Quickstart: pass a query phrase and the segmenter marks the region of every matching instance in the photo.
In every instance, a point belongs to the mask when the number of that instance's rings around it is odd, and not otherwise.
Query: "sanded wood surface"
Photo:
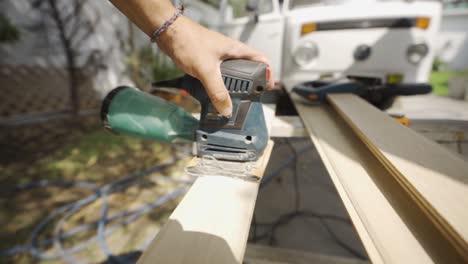
[[[420,224],[417,212],[406,200],[400,187],[380,163],[339,116],[336,112],[326,105],[312,105],[293,95],[294,102],[307,130],[323,161],[360,237],[372,263],[431,263],[432,259],[413,232],[425,233],[425,229],[412,232],[410,222],[414,226]],[[432,238],[422,237],[418,239],[424,241]],[[416,219],[417,223],[411,222],[410,219]]]
[[[198,178],[149,246],[137,263],[162,263],[173,264],[186,263],[194,264],[217,263],[242,263],[248,237],[249,230],[258,191],[260,181],[247,181],[242,179],[223,176],[206,176]],[[259,177],[263,175],[271,153],[273,143],[271,140],[263,155],[257,162],[255,174]]]
[[[441,240],[439,247],[444,249],[449,254],[456,255],[455,260],[461,263],[468,263],[468,164],[459,157],[453,154],[436,143],[395,122],[384,113],[369,104],[357,96],[349,94],[335,94],[329,96],[329,100],[333,106],[372,152],[411,197],[412,201],[418,205],[438,231],[434,236]]]
[[[244,178],[248,180],[252,180],[251,176],[255,176],[259,181],[262,178],[269,160],[273,147],[273,141],[269,140],[267,147],[265,148],[263,156],[255,162],[244,163],[242,162],[236,162],[217,160],[217,167],[222,167],[226,170],[238,170],[245,171],[244,175],[235,177],[241,178],[246,177]],[[187,164],[187,168],[196,166],[200,166],[203,162],[202,158],[198,157],[193,157],[191,161]],[[249,163],[254,163],[253,167]],[[247,167],[251,168],[246,170]],[[247,163],[249,166],[246,166]]]

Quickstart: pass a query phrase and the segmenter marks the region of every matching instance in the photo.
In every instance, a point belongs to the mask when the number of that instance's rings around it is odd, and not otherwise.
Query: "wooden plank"
[[[338,115],[328,106],[310,105],[296,96],[292,95],[296,107],[330,175],[360,237],[372,263],[431,263],[432,261],[421,242],[417,239],[413,226],[419,224],[407,225],[410,219],[419,219],[412,205],[406,202],[406,197],[400,187],[380,163]]]
[[[357,96],[349,94],[335,94],[329,96],[329,101],[370,150],[405,190],[413,201],[408,201],[416,204],[435,228],[432,232],[433,239],[439,241],[430,246],[431,253],[437,251],[438,257],[442,257],[446,261],[448,257],[452,257],[451,263],[468,263],[468,164],[458,157],[434,142],[395,122],[384,113],[369,104]]]
[[[369,262],[357,259],[318,254],[304,251],[281,248],[272,247],[255,244],[248,244],[244,263],[247,264],[277,263],[292,264],[308,264],[312,263],[317,264],[369,264]]]
[[[258,177],[258,181],[222,176],[207,176],[199,177],[194,183],[189,191],[169,218],[145,252],[139,259],[138,263],[196,263],[242,263],[248,237],[249,230],[258,191],[259,184],[269,160],[274,142],[270,140],[262,156],[251,168],[249,173]],[[263,109],[269,132],[271,134],[271,121],[274,117],[275,105],[264,105]],[[196,164],[200,161],[196,157],[188,164]]]
[[[198,178],[147,249],[137,263],[166,263],[170,264],[187,263],[194,264],[203,263],[242,263],[248,237],[249,230],[258,191],[260,181],[247,181],[242,179],[222,176],[206,176]],[[254,174],[262,177],[272,150],[273,143],[271,139],[263,155],[256,163]]]
[[[258,188],[258,182],[245,181],[240,179],[218,176],[200,177],[194,184],[155,239],[139,261],[141,263],[240,263],[244,252]],[[271,140],[263,156],[257,163],[252,173],[258,176],[262,176],[267,165],[272,148]]]
[[[252,167],[250,173],[258,177],[258,181],[222,176],[204,176],[198,178],[138,261],[143,264],[162,263],[176,264],[183,263],[197,264],[202,263],[242,263],[246,246],[260,181],[268,164],[273,146],[273,141],[270,140],[262,156]],[[271,121],[274,117],[275,105],[264,105],[263,108],[269,134],[271,134]],[[198,158],[194,158],[191,163],[196,163]]]

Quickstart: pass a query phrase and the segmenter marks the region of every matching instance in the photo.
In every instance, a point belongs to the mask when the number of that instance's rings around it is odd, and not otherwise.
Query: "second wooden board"
[[[391,174],[396,179],[425,214],[440,234],[439,248],[443,248],[451,255],[457,255],[456,259],[460,262],[468,262],[468,178],[468,164],[464,161],[439,145],[394,121],[386,114],[377,109],[355,95],[347,94],[333,94],[328,97],[333,106],[360,138]]]
[[[296,107],[321,157],[366,249],[372,263],[431,263],[431,258],[420,241],[413,232],[411,227],[407,222],[413,219],[420,223],[418,215],[414,215],[415,210],[412,205],[406,202],[406,196],[402,195],[401,190],[386,170],[338,115],[334,110],[327,106],[310,105],[296,96],[293,96]]]

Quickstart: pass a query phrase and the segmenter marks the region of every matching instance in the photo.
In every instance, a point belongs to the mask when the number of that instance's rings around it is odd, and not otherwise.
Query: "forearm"
[[[232,59],[244,59],[262,62],[269,64],[268,60],[264,55],[240,42],[231,39],[219,33],[207,29],[184,16],[180,16],[167,28],[156,42],[160,49],[172,59],[178,67],[188,74],[200,80],[218,112],[224,116],[230,117],[232,113],[232,105],[230,97],[222,79],[219,65],[223,60]],[[159,28],[169,19],[173,16],[176,10],[169,0],[110,0],[113,4],[144,32],[150,37]]]
[[[135,24],[144,32],[149,36],[167,20],[174,14],[175,8],[169,0],[110,0],[113,4]]]

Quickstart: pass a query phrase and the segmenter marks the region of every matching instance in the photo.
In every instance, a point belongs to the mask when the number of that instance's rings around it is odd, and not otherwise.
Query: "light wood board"
[[[395,122],[384,113],[369,104],[359,97],[349,94],[332,94],[328,98],[332,105],[359,137],[362,141],[404,189],[410,197],[409,203],[415,203],[434,227],[432,236],[439,242],[430,248],[431,252],[437,249],[446,252],[445,256],[453,256],[452,263],[468,263],[468,164],[459,157],[454,155],[436,143]]]
[[[210,263],[242,263],[247,242],[250,225],[261,179],[268,164],[273,147],[273,141],[269,140],[268,144],[263,154],[249,173],[258,177],[259,181],[253,181],[223,176],[209,176],[199,177],[195,182],[138,261],[143,264],[156,263],[168,263],[172,264],[187,263],[193,264]],[[263,105],[263,109],[268,131],[271,136],[271,126],[275,111],[275,105]],[[196,164],[199,159],[195,157],[189,164]]]
[[[248,181],[241,179],[222,176],[206,176],[198,178],[149,246],[137,263],[163,263],[172,264],[187,263],[194,264],[217,263],[242,263],[259,186],[259,181]],[[270,139],[268,146],[261,157],[257,162],[257,169],[253,174],[262,177],[272,150],[273,143]]]
[[[411,229],[407,224],[410,219],[420,219],[411,204],[406,203],[406,197],[399,186],[385,169],[340,117],[328,106],[309,105],[297,96],[292,95],[296,107],[313,142],[317,149],[348,212],[372,263],[432,263],[431,258],[421,243],[425,241],[424,238],[417,238]],[[424,233],[424,230],[419,230],[419,233]]]

